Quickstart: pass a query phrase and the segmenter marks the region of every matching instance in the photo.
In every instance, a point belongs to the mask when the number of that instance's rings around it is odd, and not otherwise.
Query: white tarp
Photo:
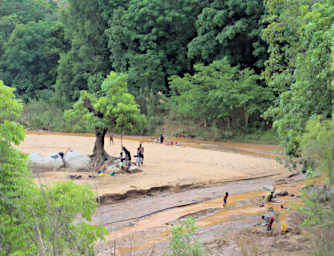
[[[33,166],[43,168],[53,168],[57,169],[62,167],[63,166],[63,162],[60,156],[56,153],[54,153],[44,158],[37,153],[33,153],[29,154],[28,158],[32,165]]]
[[[90,157],[79,152],[68,152],[64,155],[65,167],[70,169],[73,170],[87,170],[89,167],[90,161]]]

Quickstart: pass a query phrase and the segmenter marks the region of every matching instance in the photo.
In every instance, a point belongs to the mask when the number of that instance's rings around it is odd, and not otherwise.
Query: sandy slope
[[[95,180],[88,179],[88,173],[81,173],[83,179],[76,182],[90,184],[97,188],[99,194],[112,193],[123,193],[132,189],[145,189],[156,186],[196,183],[202,183],[206,184],[232,180],[244,179],[272,174],[286,174],[288,171],[278,164],[275,160],[230,152],[222,152],[190,147],[181,147],[171,146],[149,143],[144,143],[145,153],[144,170],[143,172],[130,175],[117,175],[113,177],[106,175]],[[54,152],[65,151],[69,147],[74,151],[82,152],[87,154],[91,153],[95,139],[92,137],[86,137],[62,135],[44,135],[28,134],[25,140],[19,147],[23,152],[28,153],[35,152],[40,153],[44,156]],[[52,183],[58,180],[67,180],[69,173],[61,172],[50,172],[41,174],[41,179],[42,183]],[[120,140],[116,139],[115,143],[111,146],[106,139],[106,150],[113,155],[118,156],[120,151]],[[131,140],[122,141],[133,155],[139,142]]]

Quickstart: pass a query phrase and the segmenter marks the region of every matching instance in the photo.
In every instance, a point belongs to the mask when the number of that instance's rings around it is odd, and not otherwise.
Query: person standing
[[[129,151],[124,147],[126,146],[122,146],[122,150],[124,151],[125,155],[125,161],[126,169],[128,170],[130,168],[131,164],[131,155],[130,151]]]
[[[267,231],[271,231],[272,229],[273,222],[276,220],[272,217],[271,217],[269,222],[267,226]]]
[[[141,166],[143,166],[144,154],[144,146],[143,148],[142,143],[140,143],[138,149],[137,154],[139,158],[139,162]]]
[[[137,155],[135,155],[136,159],[137,166],[140,167],[142,163],[142,161],[140,153],[140,149],[138,146],[137,151]]]
[[[110,144],[113,143],[114,143],[113,134],[111,131],[109,135],[110,140]]]
[[[229,195],[229,194],[230,193],[226,192],[224,197],[224,201],[223,206],[225,208],[227,203],[227,199]]]
[[[162,133],[160,136],[160,142],[162,145],[164,141],[164,137]]]

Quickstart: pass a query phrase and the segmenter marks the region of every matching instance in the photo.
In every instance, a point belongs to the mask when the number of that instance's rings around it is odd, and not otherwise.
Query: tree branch
[[[85,98],[83,102],[84,107],[86,107],[90,113],[93,113],[94,115],[95,116],[102,119],[104,117],[103,113],[100,112],[94,109],[89,99]]]

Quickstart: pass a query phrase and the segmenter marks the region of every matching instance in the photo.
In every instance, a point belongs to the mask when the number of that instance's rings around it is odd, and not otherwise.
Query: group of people
[[[129,150],[124,146],[122,144],[122,150],[120,153],[120,157],[122,165],[122,167],[129,168],[131,165],[131,154]],[[139,167],[143,166],[144,156],[144,148],[142,145],[142,143],[140,143],[137,149],[137,154],[133,157],[136,157],[136,163],[138,167]],[[109,135],[110,143],[114,143],[114,140],[112,132],[111,131]],[[123,151],[124,153],[124,158],[123,155]]]
[[[122,165],[122,167],[129,168],[131,165],[131,154],[129,150],[124,146],[122,146],[122,150],[120,153],[120,157]],[[137,155],[133,156],[136,157],[136,163],[138,167],[139,167],[143,166],[144,156],[144,148],[142,145],[142,143],[140,143],[137,149]],[[123,151],[124,153],[124,158],[123,155]]]
[[[263,226],[264,224],[267,228],[267,231],[271,231],[272,230],[272,226],[275,220],[275,218],[271,216],[264,216],[264,215],[260,218],[264,221]],[[225,208],[227,203],[227,201],[229,194],[230,193],[226,192],[223,201],[223,208]],[[274,188],[269,195],[267,200],[269,201],[267,202],[271,202],[275,189],[276,188]],[[281,208],[283,208],[283,205],[281,205]]]
[[[182,144],[177,141],[166,141],[166,139],[163,134],[162,135],[161,133],[159,138],[152,139],[154,140],[151,142],[157,143],[169,145],[174,146],[172,145],[178,146],[182,146],[180,145]]]

